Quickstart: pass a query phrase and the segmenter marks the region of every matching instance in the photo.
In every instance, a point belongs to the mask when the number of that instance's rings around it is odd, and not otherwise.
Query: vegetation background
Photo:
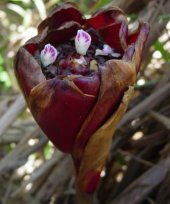
[[[135,88],[135,95],[129,106],[128,110],[124,117],[120,123],[112,144],[112,148],[106,166],[101,175],[102,177],[101,185],[96,194],[96,199],[95,203],[104,204],[170,204],[170,0],[103,0],[99,1],[89,0],[75,0],[84,14],[90,14],[99,8],[108,4],[118,6],[122,8],[127,14],[131,29],[136,25],[136,20],[141,19],[148,21],[151,27],[150,35],[145,50],[141,73],[139,75]],[[55,4],[62,3],[65,1],[53,0],[1,0],[0,3],[0,204],[74,204],[75,191],[74,186],[74,171],[69,157],[56,150],[39,129],[32,118],[28,109],[18,88],[13,71],[13,58],[19,46],[32,36],[36,35],[36,27],[41,20],[45,18],[47,14]]]

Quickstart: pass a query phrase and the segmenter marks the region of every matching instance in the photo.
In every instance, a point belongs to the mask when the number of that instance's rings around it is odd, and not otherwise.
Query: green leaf
[[[37,1],[33,1],[35,5],[36,6],[39,13],[40,17],[42,20],[46,18],[47,15],[46,12],[45,4],[44,4],[43,0],[35,0]]]
[[[159,16],[159,20],[170,20],[170,14],[167,14]]]
[[[169,52],[164,49],[164,44],[162,43],[158,40],[159,41],[156,41],[154,45],[155,49],[160,51],[162,55],[162,58],[166,61],[168,61],[166,62],[170,61],[170,56]]]
[[[130,14],[128,16],[131,22],[132,21],[136,21],[134,20],[138,19],[138,15],[134,13]]]
[[[11,10],[22,17],[26,16],[25,15],[25,11],[24,8],[23,8],[20,6],[16,4],[9,3],[8,5],[7,3],[7,8]]]
[[[88,11],[88,13],[92,13],[99,9],[99,8],[103,7],[112,2],[112,0],[99,0],[98,2],[97,0],[97,4],[96,2],[93,7]]]
[[[1,66],[0,70],[0,82],[1,82],[7,87],[11,87],[11,83],[8,73],[6,71],[2,71],[1,69],[3,68]]]
[[[50,159],[52,156],[54,152],[54,146],[50,143],[52,142],[48,142],[44,149],[44,153],[45,159]]]

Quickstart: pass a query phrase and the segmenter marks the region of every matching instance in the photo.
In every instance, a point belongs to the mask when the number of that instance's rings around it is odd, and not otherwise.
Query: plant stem
[[[89,194],[82,192],[78,189],[77,188],[76,199],[76,204],[93,204],[94,196],[94,194]]]

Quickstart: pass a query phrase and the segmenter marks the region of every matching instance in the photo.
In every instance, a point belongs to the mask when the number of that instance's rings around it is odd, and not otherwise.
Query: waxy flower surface
[[[140,23],[138,29],[134,32],[128,31],[128,24],[124,12],[118,8],[112,7],[101,9],[94,14],[90,19],[85,19],[73,3],[66,3],[58,7],[38,26],[38,35],[30,40],[23,46],[19,50],[15,58],[15,72],[20,86],[29,107],[36,121],[47,136],[54,144],[58,148],[62,151],[71,154],[76,168],[77,176],[77,184],[80,189],[85,192],[91,193],[96,190],[100,177],[100,175],[111,146],[112,137],[118,123],[126,110],[129,101],[133,92],[133,85],[140,67],[141,58],[149,30],[148,24],[144,22]]]

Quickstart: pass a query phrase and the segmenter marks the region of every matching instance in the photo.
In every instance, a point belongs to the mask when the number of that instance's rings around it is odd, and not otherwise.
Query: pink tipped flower
[[[88,33],[81,29],[82,30],[78,30],[75,40],[75,45],[77,53],[81,55],[86,55],[87,51],[90,46],[91,42],[91,37]]]
[[[51,64],[56,60],[58,53],[54,46],[53,46],[50,44],[46,44],[44,48],[41,52],[41,60],[43,67],[46,67]]]

